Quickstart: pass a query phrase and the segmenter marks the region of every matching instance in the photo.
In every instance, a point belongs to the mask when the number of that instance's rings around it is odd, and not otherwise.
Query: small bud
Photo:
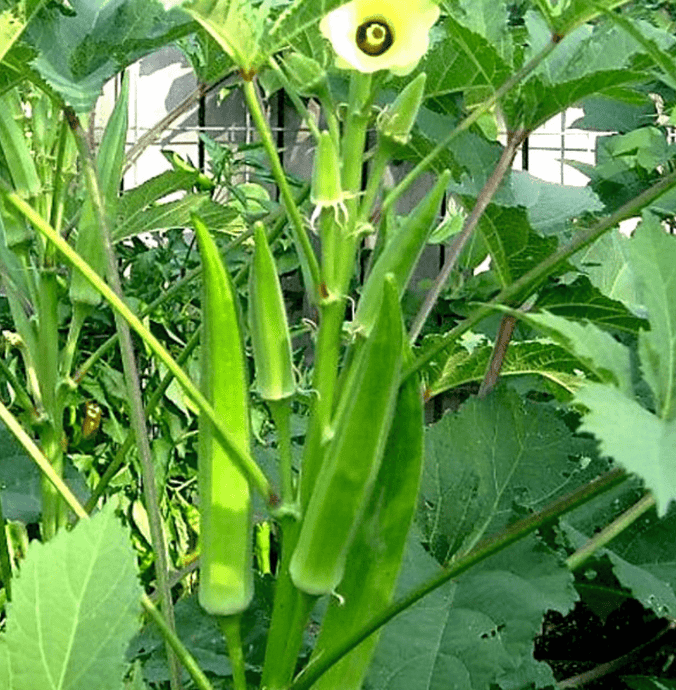
[[[340,160],[331,136],[327,131],[323,131],[320,136],[315,155],[311,189],[311,200],[315,205],[315,210],[312,215],[311,222],[315,220],[321,210],[325,208],[333,208],[337,215],[339,210],[347,217],[347,211],[344,204],[346,196],[342,189],[341,181]]]
[[[395,100],[378,118],[377,127],[381,136],[400,144],[406,144],[410,137],[410,133],[417,117],[424,93],[426,75],[423,71],[412,81],[408,84]]]

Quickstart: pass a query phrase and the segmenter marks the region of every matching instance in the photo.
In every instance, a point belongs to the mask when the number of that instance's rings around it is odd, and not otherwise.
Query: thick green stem
[[[218,621],[226,641],[229,659],[232,667],[234,690],[247,690],[247,684],[245,672],[245,662],[242,648],[241,635],[241,614],[229,616],[219,616]]]
[[[296,589],[290,577],[288,567],[300,530],[300,523],[290,516],[286,516],[281,519],[282,537],[282,559],[279,567],[275,591],[273,612],[267,640],[264,667],[261,685],[261,690],[282,690],[288,687],[295,672],[306,626],[316,599]]]
[[[363,627],[335,648],[318,657],[303,670],[287,690],[309,690],[318,679],[339,660],[386,623],[450,580],[457,577],[482,561],[504,549],[564,514],[586,503],[624,481],[629,476],[621,469],[615,469],[569,494],[555,501],[543,510],[513,524],[498,534],[485,540],[469,553],[455,561],[448,567],[393,603],[366,623]]]
[[[301,507],[305,508],[308,504],[317,475],[321,467],[325,442],[330,430],[340,350],[340,336],[344,314],[344,300],[332,299],[324,302],[320,307],[321,311],[320,324],[315,352],[315,367],[313,377],[314,399],[303,456],[300,497]]]
[[[270,163],[272,173],[279,190],[293,229],[294,239],[307,289],[313,302],[317,302],[320,279],[319,265],[306,231],[304,222],[293,196],[266,118],[254,82],[245,80],[243,84],[243,92],[251,115]]]
[[[282,505],[292,506],[295,502],[295,494],[293,486],[293,465],[291,443],[290,419],[291,411],[291,399],[286,399],[267,401],[277,432],[277,445],[280,462],[281,490]]]
[[[48,477],[43,474],[41,478],[42,513],[42,537],[46,541],[54,537],[59,528],[65,524],[65,511],[60,494]],[[41,435],[41,442],[42,452],[56,475],[61,478],[63,474],[63,451],[61,445],[60,433],[49,423],[43,429]]]

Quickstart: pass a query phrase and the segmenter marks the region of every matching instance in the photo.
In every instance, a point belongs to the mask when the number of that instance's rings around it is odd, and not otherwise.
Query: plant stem
[[[317,143],[321,134],[312,116],[300,98],[298,94],[287,77],[284,71],[273,57],[269,57],[268,61],[281,83],[284,90],[291,100],[298,113],[304,121],[314,138]]]
[[[145,610],[157,626],[165,641],[169,644],[181,663],[190,675],[198,690],[215,690],[197,662],[173,631],[169,628],[164,619],[147,595],[143,594],[141,602]]]
[[[188,376],[159,341],[130,309],[82,258],[39,214],[19,196],[0,182],[0,189],[9,203],[22,213],[42,235],[55,244],[58,250],[68,262],[83,274],[86,279],[127,322],[175,377],[193,403],[204,413],[212,424],[219,441],[238,464],[251,483],[261,494],[267,503],[276,504],[276,498],[265,475],[248,452],[242,449],[231,440],[227,427]]]
[[[500,184],[511,167],[518,149],[529,134],[525,130],[521,130],[509,136],[507,144],[493,172],[482,189],[470,214],[466,219],[462,231],[454,238],[443,266],[432,287],[428,292],[422,305],[412,324],[409,339],[412,344],[416,341],[441,292],[447,283],[451,272],[455,266],[464,247],[478,224],[480,219],[496,192]]]
[[[288,687],[296,668],[306,625],[316,599],[295,588],[290,576],[288,567],[300,530],[300,523],[290,516],[286,516],[281,519],[282,535],[282,557],[276,581],[273,611],[267,640],[261,687],[265,690],[283,690]]]
[[[280,462],[281,488],[281,495],[282,505],[292,505],[295,501],[293,485],[293,464],[291,446],[290,418],[291,412],[291,398],[286,398],[281,400],[269,400],[268,404],[277,432],[277,445]]]
[[[252,80],[244,80],[243,85],[244,96],[251,115],[270,163],[272,173],[281,195],[293,230],[294,238],[306,286],[312,302],[316,303],[318,298],[318,288],[320,281],[320,274],[317,259],[306,232],[304,221],[296,204],[279,157],[276,146],[273,140],[269,124],[264,114],[262,105],[255,85]]]
[[[390,605],[370,620],[359,630],[335,648],[326,652],[304,668],[287,690],[309,690],[318,679],[339,660],[381,627],[424,597],[450,580],[462,574],[478,563],[500,551],[569,511],[582,505],[623,482],[628,476],[624,470],[617,468],[565,496],[558,499],[542,510],[514,523],[501,532],[483,541],[469,553],[453,562],[448,567]]]
[[[247,690],[247,684],[245,672],[245,662],[242,648],[241,635],[241,614],[229,616],[218,616],[218,622],[226,641],[229,659],[232,666],[234,690]]]
[[[566,564],[572,572],[580,567],[599,549],[605,546],[655,505],[655,500],[652,494],[648,493],[634,505],[600,531],[594,534],[585,544],[566,559]]]
[[[153,459],[148,435],[139,375],[136,364],[129,326],[119,313],[115,311],[115,319],[130,410],[130,420],[136,441],[143,478],[143,490],[149,522],[152,544],[156,561],[155,574],[161,596],[161,608],[169,628],[175,632],[175,621],[171,590],[168,583],[168,561],[155,475]],[[103,247],[107,265],[107,277],[112,289],[121,302],[123,297],[116,259],[110,237],[110,229],[96,171],[96,166],[83,133],[79,127],[74,132],[85,170],[88,191],[93,202],[101,234]],[[182,685],[179,663],[170,646],[167,642],[167,652],[172,690],[181,690]]]

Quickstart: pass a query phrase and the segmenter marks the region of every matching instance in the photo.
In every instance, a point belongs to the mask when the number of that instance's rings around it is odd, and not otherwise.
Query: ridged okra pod
[[[444,171],[433,188],[407,217],[395,236],[391,238],[376,261],[364,287],[358,306],[354,321],[365,333],[369,333],[377,317],[384,276],[390,272],[394,275],[399,294],[402,294],[408,283],[413,271],[430,235],[444,193],[450,181],[450,171]]]
[[[249,320],[256,371],[256,380],[258,392],[264,400],[273,401],[288,398],[295,393],[295,384],[293,370],[291,344],[283,298],[274,258],[269,248],[263,225],[257,222],[254,228],[255,246],[249,281]]]
[[[391,601],[401,567],[408,534],[416,508],[423,463],[423,402],[421,386],[417,376],[410,376],[404,382],[399,391],[393,420],[382,461],[371,496],[348,554],[345,575],[337,590],[342,600],[332,599],[323,620],[320,634],[313,653],[314,658],[339,644],[363,625],[365,621],[384,609]],[[313,685],[313,690],[360,690],[380,635],[374,634],[353,650],[326,673]]]
[[[253,596],[252,545],[253,531],[251,493],[248,482],[230,455],[216,440],[212,424],[201,414],[199,421],[198,472],[200,499],[200,530],[201,568],[199,600],[203,608],[211,614],[230,615],[244,611]],[[206,398],[210,401],[219,417],[226,421],[234,441],[248,449],[250,438],[247,372],[241,333],[237,294],[207,228],[199,218],[193,216],[193,224],[197,234],[203,270],[203,325],[201,349],[201,389]]]
[[[304,516],[298,541],[290,563],[289,571],[295,586],[308,594],[321,595],[333,592],[342,579],[347,555],[378,473],[394,410],[402,361],[403,327],[397,286],[392,275],[385,277],[382,304],[373,330],[353,363],[340,397],[333,425],[333,434]]]

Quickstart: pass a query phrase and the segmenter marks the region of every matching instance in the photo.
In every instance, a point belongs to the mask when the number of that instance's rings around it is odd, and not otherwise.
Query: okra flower
[[[411,72],[428,49],[430,29],[439,16],[439,7],[431,0],[353,0],[327,14],[320,22],[320,29],[324,36],[330,40],[337,55],[336,66],[345,69],[354,69],[367,73],[383,70],[388,70],[401,77]]]

